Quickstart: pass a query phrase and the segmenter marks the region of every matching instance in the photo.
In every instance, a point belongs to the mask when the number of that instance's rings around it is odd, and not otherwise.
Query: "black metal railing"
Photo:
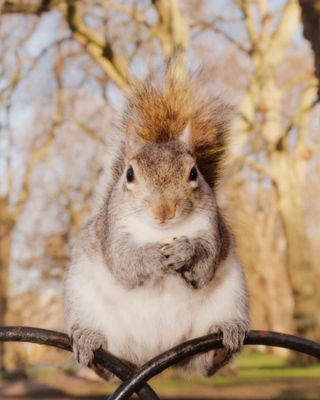
[[[136,393],[141,400],[155,400],[160,398],[147,383],[151,378],[160,373],[169,367],[178,363],[189,357],[215,349],[223,347],[221,336],[216,334],[212,334],[184,342],[161,354],[149,361],[137,370],[134,369],[110,353],[100,349],[96,351],[94,361],[88,366],[104,379],[111,372],[123,382],[107,400],[128,400],[132,394]],[[295,336],[281,333],[265,331],[249,331],[245,337],[244,345],[262,345],[286,348],[292,350],[312,356],[320,359],[320,343],[319,343]],[[0,327],[0,342],[25,342],[34,343],[56,347],[68,351],[72,351],[70,340],[66,334],[62,333],[38,328],[22,327]]]

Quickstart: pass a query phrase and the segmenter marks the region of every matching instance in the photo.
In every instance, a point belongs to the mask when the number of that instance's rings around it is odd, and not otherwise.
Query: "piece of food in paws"
[[[164,244],[169,244],[173,242],[176,238],[172,237],[166,237],[164,238],[163,238],[159,241]]]
[[[161,251],[165,249],[167,245],[173,242],[176,238],[172,237],[167,237],[163,238],[159,241],[164,244],[161,248],[160,251],[161,249]]]

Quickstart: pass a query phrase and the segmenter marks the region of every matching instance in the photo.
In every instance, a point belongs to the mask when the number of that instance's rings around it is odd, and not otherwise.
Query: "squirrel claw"
[[[227,348],[223,348],[214,350],[212,355],[211,358],[207,358],[205,364],[204,362],[204,367],[202,370],[202,372],[205,377],[209,377],[216,373],[219,369],[223,367],[231,361],[234,353],[229,349]]]
[[[192,245],[189,240],[186,236],[182,236],[182,237],[174,239],[173,242],[164,246],[161,251],[165,258],[163,264],[167,266],[170,269],[178,270],[185,266],[189,264],[194,254],[194,250]]]
[[[100,333],[96,331],[89,329],[81,328],[76,326],[71,329],[71,334],[72,346],[74,354],[78,362],[82,365],[87,366],[93,361],[94,355],[94,351],[100,348],[107,349],[107,343],[105,337]]]
[[[202,369],[204,376],[211,376],[221,368],[227,364],[232,360],[235,353],[239,351],[244,341],[247,332],[249,328],[247,321],[233,321],[231,322],[227,322],[218,327],[218,332],[221,332],[223,335],[223,339],[222,339],[224,346],[223,348],[217,349],[212,353],[211,360],[210,356],[206,355],[204,364],[204,368]],[[217,332],[215,329],[214,332]]]
[[[210,351],[193,359],[187,363],[185,367],[186,369],[197,370],[205,376],[208,377],[214,374],[221,368],[228,364],[233,358],[237,351],[239,351],[240,347],[243,343],[248,327],[248,321],[233,321],[231,322],[226,322],[217,327],[216,325],[209,330],[209,333],[214,333],[221,332],[223,335],[223,341],[224,347]]]

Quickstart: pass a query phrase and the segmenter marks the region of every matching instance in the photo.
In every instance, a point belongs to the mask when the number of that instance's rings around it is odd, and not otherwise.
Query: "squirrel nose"
[[[156,220],[160,223],[164,223],[165,221],[173,219],[175,215],[176,211],[176,205],[174,204],[162,204],[153,208],[153,213]]]

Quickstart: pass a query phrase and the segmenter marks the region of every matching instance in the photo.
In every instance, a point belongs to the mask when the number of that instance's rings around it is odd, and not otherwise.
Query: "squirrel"
[[[150,81],[137,83],[128,97],[121,128],[123,139],[115,156],[106,195],[99,211],[81,232],[72,249],[71,260],[64,284],[64,298],[66,327],[72,340],[73,350],[80,364],[88,365],[92,362],[95,350],[101,347],[137,367],[162,352],[186,340],[212,333],[221,333],[224,347],[193,357],[179,366],[185,370],[210,376],[229,361],[241,346],[249,327],[248,296],[243,269],[236,252],[234,239],[217,204],[216,191],[228,140],[229,109],[219,99],[201,91],[202,80],[188,73],[178,74],[169,68],[161,84]]]

